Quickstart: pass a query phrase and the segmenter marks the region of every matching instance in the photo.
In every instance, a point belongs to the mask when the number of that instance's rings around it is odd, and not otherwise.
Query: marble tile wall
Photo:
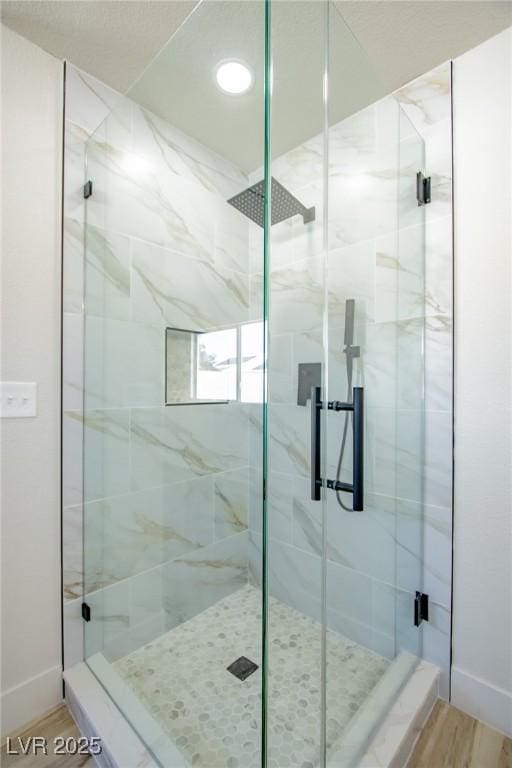
[[[249,319],[249,224],[224,200],[247,186],[247,179],[234,166],[91,77],[68,65],[66,83],[64,241],[64,334],[63,497],[65,648],[65,667],[100,649],[113,659],[209,606],[248,581],[248,408],[240,403],[164,407],[165,326],[204,331],[232,326]],[[80,610],[84,588],[93,613],[83,649]],[[94,187],[86,212],[82,195],[85,162]],[[85,357],[85,396],[82,382]]]
[[[324,527],[327,546],[327,605],[329,625],[389,658],[404,648],[437,663],[443,670],[441,690],[447,696],[450,643],[452,412],[452,302],[451,101],[450,65],[445,65],[330,129],[328,258],[324,264],[322,221],[322,139],[318,136],[272,163],[272,174],[307,206],[316,205],[317,220],[306,227],[298,217],[273,227],[271,240],[269,385],[270,473],[268,488],[269,568],[271,593],[299,609],[320,619],[321,578],[320,557]],[[322,329],[325,294],[329,318],[328,398],[345,399],[347,383],[343,350],[345,299],[356,299],[355,343],[361,346],[362,356],[355,361],[354,384],[365,385],[368,420],[366,439],[368,503],[364,514],[344,512],[329,494],[324,519],[321,504],[309,500],[310,410],[296,405],[298,362],[323,362]],[[257,493],[250,494],[250,536],[251,578],[259,584],[261,551],[261,509]],[[339,415],[328,415],[326,452],[328,477],[334,476],[343,423]],[[419,631],[412,626],[412,600],[418,587],[429,593],[432,605],[431,621]],[[251,477],[257,489],[259,483],[261,420],[255,409],[252,416]],[[251,315],[257,319],[262,280],[258,265],[259,240],[252,242]],[[416,206],[416,171],[421,169],[432,176],[432,203],[423,209]],[[349,456],[341,478],[350,481],[351,467]]]

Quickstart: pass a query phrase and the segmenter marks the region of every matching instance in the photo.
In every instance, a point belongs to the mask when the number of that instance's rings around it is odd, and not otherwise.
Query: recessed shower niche
[[[234,327],[205,331],[195,331],[173,328],[165,328],[165,405],[241,401],[260,402],[263,398],[263,368],[262,327],[260,322],[240,324]]]

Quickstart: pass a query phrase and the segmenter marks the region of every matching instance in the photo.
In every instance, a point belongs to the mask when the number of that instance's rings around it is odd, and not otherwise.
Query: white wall
[[[452,703],[512,736],[512,643],[511,410],[511,254],[512,32],[511,28],[457,59],[454,65],[455,251],[456,256],[455,303],[455,505]]]
[[[2,26],[2,216],[1,379],[6,380],[35,381],[38,385],[38,413],[36,418],[3,419],[1,457],[2,481],[2,733],[9,732],[57,704],[61,696],[61,661],[59,480],[60,462],[60,204],[62,93],[62,63],[6,28]]]

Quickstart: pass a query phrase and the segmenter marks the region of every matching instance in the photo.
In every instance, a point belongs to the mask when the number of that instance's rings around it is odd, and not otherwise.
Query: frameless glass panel
[[[233,201],[246,198],[255,173],[261,181],[264,141],[265,7],[263,2],[202,2],[87,144],[87,176],[94,189],[86,204],[84,419],[84,601],[91,609],[90,621],[84,622],[85,660],[162,766],[261,766],[262,612],[262,427],[264,354],[261,276],[263,272],[262,219],[251,217]],[[230,91],[240,85],[236,69],[228,67],[218,79],[218,69],[228,61],[246,64],[250,88],[237,96]]]
[[[420,329],[411,327],[402,307],[423,296],[423,211],[417,207],[415,174],[423,168],[422,143],[393,97],[388,95],[341,16],[339,4],[330,4],[329,35],[329,232],[327,254],[329,365],[329,398],[347,403],[349,408],[329,412],[327,427],[327,474],[340,488],[326,490],[325,549],[326,587],[326,765],[335,767],[355,765],[420,657],[422,629],[413,625],[415,589],[421,589],[421,560],[419,554],[422,525],[421,494],[405,486],[421,482],[423,471],[421,422],[423,409],[423,360]],[[407,229],[413,215],[416,229]]]
[[[271,11],[271,50],[272,86],[270,135],[271,157],[271,227],[269,231],[269,258],[267,275],[269,298],[269,392],[268,415],[269,469],[267,484],[268,539],[267,544],[269,609],[268,614],[268,766],[319,766],[323,749],[323,696],[324,692],[322,602],[323,501],[311,501],[311,424],[324,419],[311,399],[312,388],[317,386],[319,398],[325,398],[326,358],[324,340],[325,299],[324,212],[325,206],[324,169],[324,84],[326,32],[326,4],[313,2],[274,2]],[[320,428],[317,443],[320,471],[322,475],[326,457]]]
[[[262,402],[263,398],[264,373],[265,363],[263,345],[263,324],[259,322],[243,324],[240,329],[240,398],[242,402],[255,403]]]

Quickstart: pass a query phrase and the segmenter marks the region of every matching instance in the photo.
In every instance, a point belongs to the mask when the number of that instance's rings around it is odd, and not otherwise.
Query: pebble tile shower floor
[[[115,662],[114,666],[191,764],[203,768],[256,768],[260,767],[261,674],[261,591],[247,586],[215,604],[210,608],[150,643]],[[320,668],[321,632],[318,623],[271,597],[269,601],[270,623],[269,633],[270,653],[269,755],[271,768],[314,768],[318,765],[320,716]],[[348,723],[388,667],[389,661],[335,633],[328,631],[327,747],[339,740]],[[246,656],[260,667],[242,682],[226,669],[240,656]]]

